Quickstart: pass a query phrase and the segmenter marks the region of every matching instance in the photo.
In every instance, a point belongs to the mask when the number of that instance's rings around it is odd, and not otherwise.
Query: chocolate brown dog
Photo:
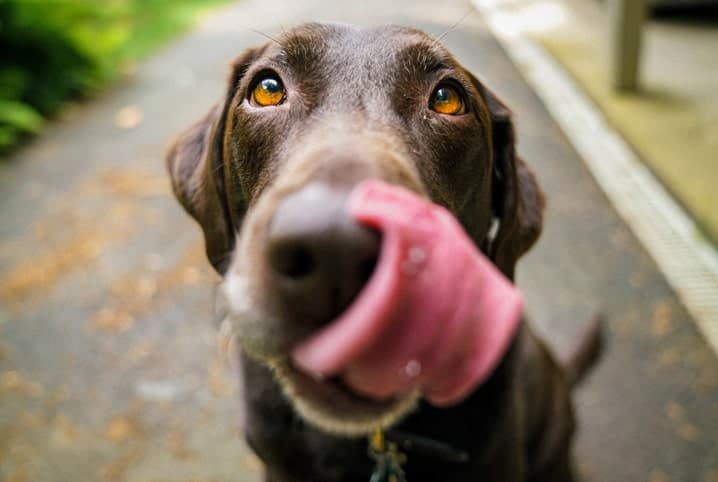
[[[491,377],[460,404],[440,409],[412,396],[376,401],[353,392],[336,379],[314,379],[294,369],[287,355],[295,344],[337,317],[349,306],[370,277],[380,249],[379,235],[351,220],[344,207],[351,189],[364,179],[375,178],[407,188],[450,210],[481,251],[511,280],[516,262],[540,235],[544,200],[533,173],[515,151],[511,114],[504,104],[434,39],[415,29],[393,26],[365,29],[333,25],[308,24],[291,30],[267,45],[246,51],[235,60],[224,100],[176,140],[166,156],[175,195],[204,230],[208,259],[224,279],[232,319],[240,344],[247,441],[266,465],[267,482],[344,482],[369,480],[373,463],[367,454],[365,434],[381,425],[408,456],[404,468],[408,481],[572,482],[570,451],[574,422],[569,391],[599,354],[599,330],[595,324],[565,363],[557,363],[524,323]]]

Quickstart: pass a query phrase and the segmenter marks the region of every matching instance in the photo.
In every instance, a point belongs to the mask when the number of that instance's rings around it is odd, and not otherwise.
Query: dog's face
[[[532,174],[514,153],[513,131],[507,108],[434,39],[416,30],[393,26],[365,29],[344,26],[309,24],[286,32],[274,42],[246,51],[234,62],[225,100],[176,141],[167,157],[176,196],[204,229],[208,258],[224,278],[232,319],[243,351],[275,368],[280,384],[302,415],[328,430],[356,433],[394,422],[413,405],[415,394],[380,401],[357,395],[333,380],[315,380],[293,369],[287,355],[294,344],[332,320],[348,307],[370,276],[380,248],[377,234],[353,222],[343,207],[352,188],[361,181],[373,177],[411,189],[450,210],[477,244],[510,279],[517,259],[533,244],[540,231],[542,199]]]

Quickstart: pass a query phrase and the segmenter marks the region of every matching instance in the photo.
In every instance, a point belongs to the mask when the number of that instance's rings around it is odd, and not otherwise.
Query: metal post
[[[612,36],[612,81],[615,89],[625,91],[635,91],[638,87],[642,25],[646,14],[646,0],[610,0],[610,20],[613,31]]]

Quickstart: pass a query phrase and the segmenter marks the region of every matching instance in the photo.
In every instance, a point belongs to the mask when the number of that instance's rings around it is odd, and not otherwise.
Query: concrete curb
[[[620,135],[611,127],[592,101],[564,70],[558,62],[524,33],[521,18],[513,14],[497,0],[472,0],[473,4],[482,15],[489,29],[496,37],[527,81],[544,103],[552,116],[563,130],[614,207],[655,261],[669,283],[692,316],[713,350],[718,354],[718,251],[703,238],[692,220],[644,165]]]

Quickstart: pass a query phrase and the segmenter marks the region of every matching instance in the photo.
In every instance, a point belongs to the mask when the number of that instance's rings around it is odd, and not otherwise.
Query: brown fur
[[[500,100],[435,41],[417,30],[391,26],[369,29],[311,24],[292,29],[273,43],[245,52],[233,64],[225,99],[175,142],[166,157],[176,197],[204,230],[208,260],[227,280],[227,291],[242,346],[242,377],[247,417],[245,432],[250,444],[267,466],[267,481],[347,482],[368,480],[371,467],[364,441],[320,430],[296,414],[307,401],[274,375],[268,365],[283,366],[289,347],[307,335],[315,325],[298,323],[301,307],[278,307],[266,266],[266,231],[277,205],[288,196],[316,182],[347,190],[364,178],[375,177],[407,187],[450,209],[480,249],[512,280],[516,262],[534,244],[541,231],[544,199],[533,172],[516,153],[511,113]],[[407,403],[391,422],[405,431],[444,442],[466,451],[471,458],[467,464],[452,464],[410,454],[406,469],[409,481],[571,482],[570,446],[574,425],[569,389],[588,366],[587,357],[573,356],[582,366],[564,371],[525,324],[492,377],[459,405],[440,410],[421,401],[411,414]],[[277,72],[287,89],[286,103],[270,108],[253,108],[247,99],[255,78],[265,71]],[[426,109],[429,96],[437,84],[448,79],[466,95],[467,115],[441,116]],[[338,404],[337,413],[319,413],[338,423],[343,418],[361,418],[362,404]],[[499,223],[494,237],[489,234],[493,223]]]

